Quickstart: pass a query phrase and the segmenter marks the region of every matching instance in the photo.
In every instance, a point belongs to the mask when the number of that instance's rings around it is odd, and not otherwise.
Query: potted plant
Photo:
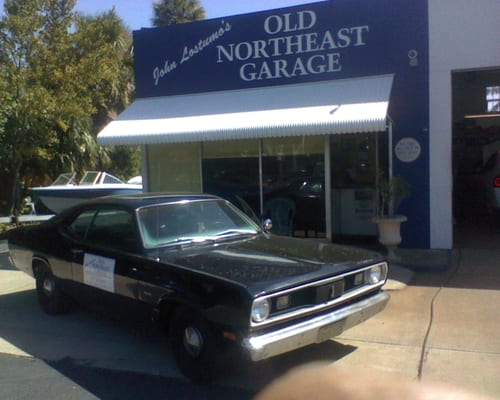
[[[400,224],[407,221],[407,217],[403,215],[395,214],[400,202],[409,195],[410,191],[409,185],[404,179],[399,176],[395,176],[389,179],[382,177],[379,178],[378,185],[379,200],[378,215],[371,220],[378,225],[379,239],[380,243],[389,249],[397,247],[401,243]]]

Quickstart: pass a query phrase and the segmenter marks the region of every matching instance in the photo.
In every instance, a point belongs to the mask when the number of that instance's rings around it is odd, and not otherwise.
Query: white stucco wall
[[[453,244],[452,231],[453,227],[452,204],[452,101],[451,72],[459,70],[500,67],[500,0],[429,0],[430,99],[430,208],[431,228],[430,236],[431,248],[440,249],[451,249]]]

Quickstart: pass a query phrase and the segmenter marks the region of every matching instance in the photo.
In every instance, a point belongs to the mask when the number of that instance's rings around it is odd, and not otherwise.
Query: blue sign
[[[422,22],[426,16],[426,6],[424,1],[383,0],[333,0],[257,13],[233,16],[159,28],[145,29],[134,32],[134,42],[137,97],[147,97],[246,88],[370,75],[394,72],[396,58],[408,65],[407,53],[411,50],[425,56],[427,32],[422,30]]]

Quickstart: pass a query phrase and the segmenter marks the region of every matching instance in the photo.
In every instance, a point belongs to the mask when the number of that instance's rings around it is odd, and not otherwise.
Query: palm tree
[[[152,19],[153,26],[157,27],[189,22],[205,19],[206,15],[205,10],[198,0],[160,0],[153,4],[154,17]]]

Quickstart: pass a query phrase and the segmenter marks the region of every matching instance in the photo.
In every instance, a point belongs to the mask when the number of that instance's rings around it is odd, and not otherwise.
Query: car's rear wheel
[[[68,296],[63,293],[60,288],[58,282],[47,265],[39,264],[35,268],[36,289],[40,305],[45,312],[49,314],[58,314],[66,312],[70,309],[71,301]]]
[[[219,371],[219,364],[221,347],[221,340],[220,335],[217,330],[213,327],[194,310],[186,307],[180,307],[175,311],[170,330],[170,335],[172,343],[172,350],[178,366],[182,373],[194,382],[205,383],[215,379]]]

